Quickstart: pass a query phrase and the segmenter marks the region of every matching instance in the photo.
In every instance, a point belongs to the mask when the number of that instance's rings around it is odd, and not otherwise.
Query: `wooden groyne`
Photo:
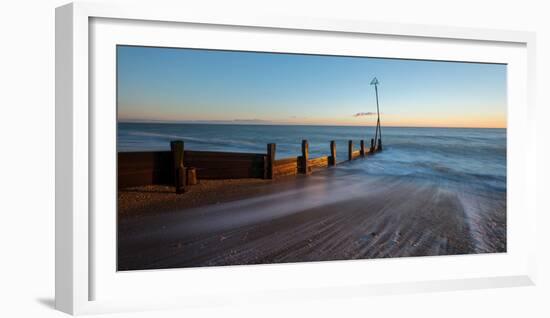
[[[185,150],[183,141],[171,141],[171,151],[133,152],[118,152],[118,189],[147,185],[166,185],[175,186],[177,193],[184,193],[186,187],[194,184],[202,179],[226,179],[257,178],[270,179],[301,174],[308,175],[318,170],[335,166],[344,162],[362,158],[381,150],[381,140],[376,143],[372,138],[370,147],[366,148],[364,140],[360,140],[358,150],[354,146],[353,140],[349,140],[345,160],[337,162],[336,141],[330,141],[330,155],[313,158],[309,157],[309,144],[307,140],[302,140],[302,150],[300,156],[281,159],[276,159],[276,144],[267,144],[266,153],[240,153]]]

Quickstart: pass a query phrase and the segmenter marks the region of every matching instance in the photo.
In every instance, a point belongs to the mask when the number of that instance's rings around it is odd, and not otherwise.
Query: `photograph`
[[[507,63],[409,59],[381,56],[357,56],[123,45],[116,45],[116,177],[117,271],[334,261],[497,253],[507,253]]]

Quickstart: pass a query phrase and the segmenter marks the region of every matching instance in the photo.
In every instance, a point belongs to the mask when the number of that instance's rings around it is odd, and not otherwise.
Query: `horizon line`
[[[229,125],[252,126],[317,126],[340,127],[376,127],[376,125],[367,125],[325,124],[284,123],[268,122],[263,123],[261,122],[253,122],[231,121],[232,120],[224,121],[223,120],[217,121],[203,121],[199,120],[195,121],[177,121],[155,120],[133,120],[126,119],[122,120],[117,120],[117,123],[132,124],[132,123],[139,124],[193,124],[198,125],[202,124],[217,125]],[[507,127],[484,127],[462,126],[418,126],[410,125],[412,126],[405,125],[401,126],[397,125],[389,125],[387,126],[381,125],[382,127],[393,128],[436,128],[459,129],[507,129]]]

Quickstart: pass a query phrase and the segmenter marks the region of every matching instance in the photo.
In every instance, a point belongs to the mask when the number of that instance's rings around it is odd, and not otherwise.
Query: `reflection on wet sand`
[[[349,165],[316,173],[306,178],[292,178],[274,181],[260,180],[256,182],[235,182],[229,186],[205,186],[204,191],[215,191],[216,203],[196,192],[186,199],[176,198],[176,194],[160,192],[149,194],[147,206],[139,207],[143,210],[163,211],[155,214],[137,213],[139,209],[125,202],[134,202],[146,190],[140,189],[119,193],[118,270],[293,262],[392,257],[500,252],[506,251],[506,193],[464,183],[457,183],[406,176],[371,176],[354,170],[361,165]],[[154,197],[161,198],[155,203]]]

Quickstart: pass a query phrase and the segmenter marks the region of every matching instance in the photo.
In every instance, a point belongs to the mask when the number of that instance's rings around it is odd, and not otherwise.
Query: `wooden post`
[[[266,155],[264,156],[263,157],[263,179],[268,179],[268,171],[269,167],[268,156]]]
[[[310,167],[308,166],[309,154],[309,148],[308,141],[306,140],[302,140],[302,157],[301,155],[302,163],[302,169],[304,170],[301,172],[307,175],[310,174]]]
[[[375,139],[371,138],[371,142],[370,151],[372,153],[375,151],[374,146],[374,140]]]
[[[173,161],[174,181],[176,193],[180,194],[185,192],[186,178],[186,174],[184,164],[184,145],[183,141],[171,141],[171,149]]]
[[[329,163],[330,165],[335,166],[336,164],[336,145],[335,141],[331,141],[330,144],[331,157],[329,161]]]
[[[381,151],[382,149],[382,142],[380,138],[378,140],[378,149],[376,150]]]
[[[348,142],[348,160],[350,160],[350,162],[353,158],[353,142],[354,141],[350,140]]]
[[[190,168],[186,168],[186,184],[189,185],[194,185],[198,184],[198,181],[196,172],[196,168],[192,167]]]
[[[274,143],[270,143],[268,144],[267,145],[267,171],[266,175],[267,179],[273,179],[274,177],[274,165],[276,150],[276,144]]]
[[[366,153],[365,148],[365,144],[364,140],[360,140],[360,154],[363,158],[364,157]]]

